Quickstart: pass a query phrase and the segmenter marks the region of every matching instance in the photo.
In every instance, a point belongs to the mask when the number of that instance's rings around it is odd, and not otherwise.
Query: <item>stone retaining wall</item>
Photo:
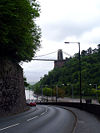
[[[25,95],[24,83],[23,78],[23,71],[21,67],[17,64],[12,62],[12,61],[5,59],[6,60],[0,59],[0,115],[3,115],[9,113],[7,114],[17,113],[22,111],[25,110],[26,106]]]

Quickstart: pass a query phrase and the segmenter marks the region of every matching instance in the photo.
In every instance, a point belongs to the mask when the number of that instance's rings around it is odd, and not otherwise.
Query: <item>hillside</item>
[[[56,68],[49,72],[48,75],[44,75],[44,76],[39,82],[34,85],[34,89],[37,93],[41,93],[41,86],[45,86],[45,85],[50,87],[57,86],[61,88],[64,88],[65,90],[66,95],[71,95],[72,88],[73,86],[74,94],[75,95],[79,95],[79,65],[78,54],[77,52],[74,56],[74,57],[68,59],[64,65],[64,66],[60,68]],[[90,48],[85,51],[84,49],[81,53],[81,64],[82,82],[82,91],[83,95],[89,95],[92,88],[96,88],[97,85],[99,88],[100,82],[100,44],[99,44],[97,49],[94,49]]]

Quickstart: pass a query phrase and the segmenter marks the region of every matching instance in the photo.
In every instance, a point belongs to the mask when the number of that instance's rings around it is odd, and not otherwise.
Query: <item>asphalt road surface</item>
[[[73,129],[74,129],[75,119],[74,115],[69,111],[55,106],[45,106],[39,105],[36,107],[32,107],[30,110],[23,113],[18,114],[18,115],[2,118],[0,118],[0,133],[72,133]]]

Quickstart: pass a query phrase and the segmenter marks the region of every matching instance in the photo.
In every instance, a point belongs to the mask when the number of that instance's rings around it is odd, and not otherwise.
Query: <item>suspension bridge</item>
[[[65,62],[66,62],[68,58],[66,56],[66,59],[63,58],[63,53],[68,56],[71,57],[71,55],[67,53],[62,51],[62,49],[57,50],[59,51],[52,52],[44,55],[36,56],[35,56],[33,60],[42,61],[54,61],[54,67],[59,67],[63,66]],[[47,56],[52,54],[56,53],[57,53],[57,59],[53,59],[41,58],[42,57]]]

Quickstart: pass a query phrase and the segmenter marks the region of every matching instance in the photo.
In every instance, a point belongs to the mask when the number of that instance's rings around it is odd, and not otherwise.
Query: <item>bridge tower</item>
[[[59,61],[63,60],[63,54],[62,49],[59,49],[58,52],[58,59]]]
[[[62,67],[66,61],[66,60],[63,59],[63,53],[62,49],[59,49],[57,55],[58,55],[57,60],[58,61],[54,61],[54,68],[58,67]]]

